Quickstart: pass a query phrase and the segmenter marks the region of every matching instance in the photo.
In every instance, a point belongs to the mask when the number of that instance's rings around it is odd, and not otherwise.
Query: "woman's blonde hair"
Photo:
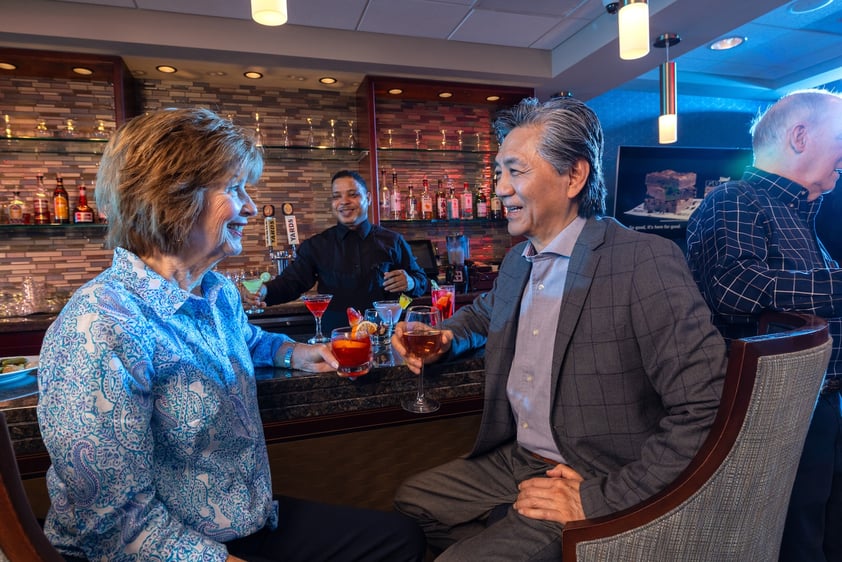
[[[255,183],[263,171],[263,158],[251,135],[228,120],[207,109],[166,109],[135,117],[120,128],[106,145],[97,175],[96,190],[97,208],[106,215],[109,223],[106,242],[109,247],[122,247],[140,256],[147,256],[156,251],[171,255],[180,251],[203,208],[205,188],[216,182],[241,179],[248,183]]]

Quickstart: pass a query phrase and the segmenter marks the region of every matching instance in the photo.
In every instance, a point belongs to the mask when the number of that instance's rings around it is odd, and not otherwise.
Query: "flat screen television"
[[[687,221],[707,191],[724,181],[741,178],[745,167],[753,162],[751,149],[731,148],[712,148],[620,146],[618,150],[614,217],[623,224],[633,229],[657,234],[676,240],[682,247],[686,232]]]

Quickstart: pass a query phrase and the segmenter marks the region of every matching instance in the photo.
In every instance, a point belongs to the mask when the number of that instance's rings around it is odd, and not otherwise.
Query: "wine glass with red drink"
[[[405,410],[416,413],[429,413],[437,411],[440,405],[437,401],[426,397],[424,387],[424,369],[423,360],[441,350],[441,331],[438,326],[441,321],[441,313],[437,308],[429,306],[414,306],[407,310],[405,331],[402,339],[408,355],[422,359],[421,370],[418,377],[418,386],[415,398],[402,401],[402,406]]]
[[[314,336],[307,341],[311,344],[320,343],[327,343],[331,340],[322,334],[321,321],[322,317],[332,298],[332,294],[313,294],[301,296],[305,305],[314,317],[316,325],[316,332]]]

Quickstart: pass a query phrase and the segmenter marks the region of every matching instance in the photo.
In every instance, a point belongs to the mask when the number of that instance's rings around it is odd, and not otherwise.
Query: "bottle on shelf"
[[[475,205],[476,209],[475,214],[475,218],[480,219],[488,219],[488,200],[485,194],[485,190],[482,186],[478,186],[477,193],[475,200]]]
[[[81,178],[77,186],[79,194],[78,199],[78,203],[74,209],[73,216],[73,222],[77,224],[90,224],[94,222],[94,216],[92,208],[88,205],[86,191],[86,187]]]
[[[8,216],[8,224],[25,224],[24,215],[25,205],[24,201],[20,198],[20,191],[15,190],[9,203],[7,208]]]
[[[443,186],[443,182],[440,178],[437,183],[435,210],[435,218],[442,220],[448,219],[448,211],[447,194]]]
[[[69,199],[68,194],[63,184],[63,178],[57,174],[56,179],[56,186],[53,193],[53,224],[67,224],[70,222],[69,203]]]
[[[460,201],[455,191],[455,186],[452,180],[448,177],[446,181],[448,188],[447,211],[447,218],[451,220],[456,220],[460,219]]]
[[[409,220],[418,220],[420,217],[420,207],[418,199],[414,194],[414,190],[413,186],[409,183],[408,188],[407,208],[406,217]]]
[[[429,183],[427,177],[425,176],[422,181],[422,193],[420,198],[421,204],[421,218],[424,220],[431,220],[434,218],[433,201],[433,197],[429,190]]]
[[[491,199],[489,205],[489,218],[492,220],[503,220],[503,213],[502,202],[496,194],[496,176],[492,175]]]
[[[391,219],[391,192],[388,184],[386,180],[386,169],[381,169],[381,189],[379,195],[379,215],[382,220],[386,220]]]
[[[392,173],[391,200],[391,216],[392,220],[400,220],[405,218],[405,212],[403,208],[403,200],[397,178],[397,173],[393,168]]]
[[[35,195],[33,199],[33,223],[37,225],[50,224],[50,200],[45,187],[43,175],[39,174],[35,177],[37,182]]]
[[[474,219],[474,198],[473,193],[470,188],[469,182],[465,181],[463,185],[463,190],[460,196],[461,219],[466,220],[470,220]]]

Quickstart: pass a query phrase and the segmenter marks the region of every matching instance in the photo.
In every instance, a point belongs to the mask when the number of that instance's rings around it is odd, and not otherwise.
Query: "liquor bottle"
[[[460,203],[459,198],[455,192],[455,186],[452,181],[448,178],[447,182],[449,195],[447,201],[447,218],[453,220],[458,220],[460,217]]]
[[[429,183],[427,177],[425,176],[422,181],[422,188],[423,186],[421,197],[421,218],[424,220],[431,220],[434,218],[433,207],[433,197],[429,190]]]
[[[33,199],[33,223],[38,225],[50,223],[50,200],[45,188],[43,175],[36,175],[37,183],[35,195]]]
[[[79,194],[78,203],[73,212],[74,223],[79,224],[89,224],[94,222],[94,216],[93,211],[87,202],[86,187],[83,181],[80,180],[77,186]]]
[[[474,211],[473,194],[469,186],[469,182],[465,181],[463,185],[463,190],[460,196],[461,219],[466,220],[472,220],[474,217]]]
[[[63,185],[63,178],[57,175],[56,180],[56,186],[53,195],[53,224],[68,224],[70,221],[69,206],[69,198],[66,190]]]
[[[392,220],[401,220],[405,218],[405,212],[403,208],[403,200],[397,178],[397,173],[393,168],[392,173],[391,200],[391,214]]]
[[[410,183],[408,186],[407,210],[406,217],[409,220],[418,220],[420,217],[420,207],[418,199],[414,194],[413,187]]]
[[[502,202],[496,194],[496,177],[492,175],[492,182],[490,206],[489,218],[493,220],[503,220],[503,215]]]
[[[386,171],[384,168],[381,172],[381,188],[379,198],[379,215],[381,220],[387,220],[391,218],[391,192],[386,180]]]
[[[442,220],[446,220],[448,216],[447,194],[443,186],[443,182],[440,178],[437,182],[436,201],[435,214],[437,219]]]
[[[476,206],[475,218],[480,219],[488,219],[488,201],[483,187],[478,187],[477,191],[477,195],[475,200]]]
[[[19,191],[15,190],[11,199],[8,205],[8,220],[9,224],[24,224],[24,209],[25,203],[20,197]]]

